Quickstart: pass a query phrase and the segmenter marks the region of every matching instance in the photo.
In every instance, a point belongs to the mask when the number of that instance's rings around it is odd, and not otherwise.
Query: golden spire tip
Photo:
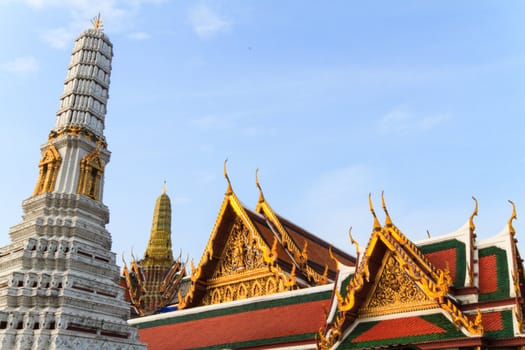
[[[166,194],[167,192],[167,184],[166,180],[164,180],[162,190],[162,194]]]
[[[99,11],[98,15],[92,18],[91,22],[93,26],[93,29],[98,30],[103,30],[103,23],[100,12]]]

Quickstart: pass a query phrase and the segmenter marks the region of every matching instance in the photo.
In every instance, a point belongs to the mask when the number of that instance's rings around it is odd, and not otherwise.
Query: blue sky
[[[361,245],[366,244],[372,225],[367,200],[369,191],[379,209],[381,191],[385,191],[391,217],[410,239],[424,240],[428,229],[433,237],[457,229],[467,220],[473,209],[472,194],[479,199],[479,215],[476,219],[478,238],[487,238],[502,230],[512,211],[507,199],[516,201],[518,240],[523,232],[525,143],[525,88],[524,1],[379,1],[368,3],[345,1],[316,2],[310,1],[0,0],[0,99],[2,107],[0,145],[4,151],[0,185],[3,206],[0,216],[0,244],[8,243],[8,228],[21,220],[21,201],[33,193],[41,147],[53,125],[74,38],[91,24],[89,20],[101,11],[106,32],[115,46],[105,133],[113,155],[106,171],[104,203],[110,207],[114,252],[129,255],[131,248],[141,257],[147,244],[155,201],[166,179],[173,209],[173,247],[198,261],[212,229],[227,186],[221,170],[225,157],[235,193],[247,206],[254,208],[258,198],[254,169],[260,168],[260,178],[267,200],[278,213],[353,254],[346,232],[350,225]]]

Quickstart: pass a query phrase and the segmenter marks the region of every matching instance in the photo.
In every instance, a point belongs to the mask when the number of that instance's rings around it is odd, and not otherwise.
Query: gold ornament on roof
[[[474,216],[477,216],[478,214],[478,202],[477,200],[473,195],[472,198],[473,199],[475,203],[475,207],[469,219],[469,224],[471,233],[472,232],[474,232],[475,228],[474,220]]]
[[[369,204],[370,210],[373,216],[374,220],[374,231],[379,231],[381,230],[381,226],[378,220],[374,210],[372,201],[371,197],[371,193],[369,193]]]
[[[381,195],[382,203],[382,207],[386,215],[385,222],[385,226],[389,227],[393,225],[393,224],[390,217],[387,209],[386,206],[384,198],[384,191],[382,191],[382,197]]]
[[[360,246],[358,242],[353,238],[352,233],[352,227],[350,227],[348,231],[349,237],[352,244],[355,245],[356,249],[356,254],[359,254],[360,250]]]
[[[228,185],[228,187],[226,193],[228,195],[232,194],[233,192],[231,184],[229,177],[227,173],[227,163],[228,159],[226,158],[224,162],[224,176],[227,181]]]
[[[259,202],[264,202],[264,197],[263,193],[262,188],[259,182],[259,179],[258,174],[259,170],[257,167],[256,172],[256,185],[259,191]]]
[[[507,201],[512,205],[512,209],[513,208],[511,216],[508,221],[508,226],[509,232],[513,235],[515,234],[515,230],[512,224],[512,221],[516,219],[517,219],[516,207],[514,202],[510,200]]]
[[[98,30],[103,30],[103,23],[100,12],[97,16],[93,17],[93,19],[91,20],[92,26],[93,24],[93,29]]]

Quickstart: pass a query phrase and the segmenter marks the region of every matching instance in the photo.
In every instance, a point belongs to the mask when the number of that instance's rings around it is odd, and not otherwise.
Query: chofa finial
[[[259,198],[258,202],[260,203],[265,201],[263,193],[262,188],[259,182],[259,179],[258,174],[259,170],[257,167],[256,172],[256,185],[259,191]]]
[[[508,221],[508,226],[509,232],[513,235],[515,234],[515,230],[511,222],[517,218],[516,207],[514,202],[510,200],[507,201],[512,205],[512,209],[513,208],[511,216]]]
[[[387,209],[386,206],[384,198],[384,191],[382,191],[382,207],[386,215],[385,222],[385,226],[389,227],[393,225]]]
[[[231,184],[229,177],[227,173],[227,163],[228,159],[226,158],[224,162],[224,177],[226,178],[228,185],[228,187],[226,193],[228,195],[232,194],[233,192]]]
[[[381,230],[381,226],[378,220],[374,210],[371,197],[371,193],[369,193],[369,204],[370,210],[373,216],[374,220],[374,231],[379,231]]]
[[[103,23],[100,12],[99,11],[98,15],[92,18],[91,22],[93,26],[93,29],[98,30],[103,30]]]
[[[476,227],[475,226],[474,221],[474,217],[478,215],[478,202],[477,200],[473,195],[472,198],[473,199],[475,203],[475,207],[469,219],[469,222],[470,232],[473,233]]]
[[[355,245],[356,249],[356,254],[359,254],[360,250],[360,247],[358,242],[353,238],[352,233],[352,227],[350,227],[348,231],[349,237],[352,244]]]

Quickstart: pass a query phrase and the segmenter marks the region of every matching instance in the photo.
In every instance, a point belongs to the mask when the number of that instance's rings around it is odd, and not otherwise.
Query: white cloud
[[[150,36],[148,33],[144,32],[133,32],[128,35],[129,38],[135,40],[146,40],[150,38]]]
[[[212,37],[221,32],[225,32],[229,31],[231,27],[231,23],[212,10],[212,9],[205,5],[201,4],[190,9],[188,17],[189,21],[192,26],[193,31],[199,36],[206,39]]]
[[[11,61],[5,62],[0,64],[0,68],[5,71],[15,73],[30,73],[35,72],[39,70],[39,64],[36,58],[32,56],[22,56],[24,57],[19,57]]]
[[[133,27],[133,20],[140,15],[140,11],[143,6],[147,4],[160,4],[166,0],[25,0],[26,5],[36,10],[48,9],[50,8],[64,10],[69,15],[64,26],[52,29],[44,29],[41,34],[42,39],[52,47],[57,48],[64,48],[70,45],[73,38],[77,36],[80,32],[90,26],[89,20],[100,13],[104,22],[109,24],[105,27],[110,31],[115,32],[129,30]],[[146,33],[140,32],[130,33],[130,38],[141,40],[150,36]]]
[[[398,108],[388,111],[379,121],[378,124],[380,132],[385,134],[400,133],[404,134],[411,133],[419,133],[428,131],[445,122],[450,117],[445,114],[441,114],[422,116],[417,116],[411,112]]]

